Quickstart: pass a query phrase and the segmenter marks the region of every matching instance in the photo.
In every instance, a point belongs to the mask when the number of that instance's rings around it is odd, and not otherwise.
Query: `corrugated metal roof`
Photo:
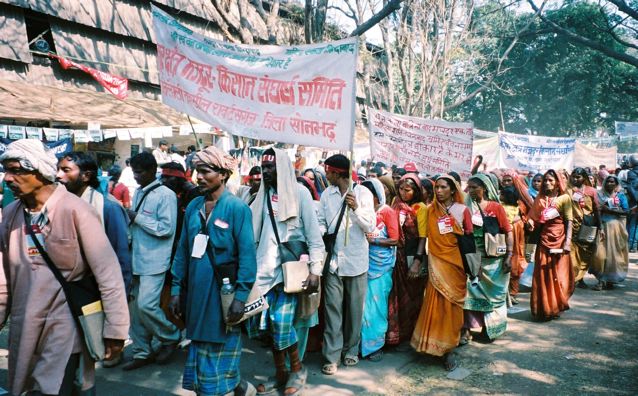
[[[119,100],[110,94],[85,91],[77,89],[42,86],[21,82],[0,80],[0,114],[5,118],[11,118],[19,120],[47,120],[53,123],[85,124],[91,121],[99,122],[103,128],[145,127],[188,124],[186,117],[158,101],[128,99],[124,101]]]
[[[33,60],[29,50],[26,26],[24,19],[24,15],[22,10],[4,6],[0,6],[0,57],[3,58],[29,63]]]
[[[89,32],[84,28],[75,24],[64,22],[52,22],[51,27],[57,54],[63,57],[67,57],[97,69],[131,79],[150,83],[159,84],[156,62],[156,50],[153,44],[122,37],[95,30]]]

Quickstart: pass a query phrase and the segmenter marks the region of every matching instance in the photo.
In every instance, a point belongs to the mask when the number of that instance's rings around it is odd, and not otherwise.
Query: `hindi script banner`
[[[351,150],[354,129],[357,42],[356,37],[335,42],[291,47],[239,45],[215,40],[200,35],[180,24],[168,14],[153,5],[153,21],[157,45],[157,59],[163,103],[230,133],[257,139],[313,146],[336,150]]]
[[[465,179],[469,178],[472,158],[473,134],[473,125],[469,123],[455,123],[437,120],[431,120],[394,114],[369,108],[367,113],[370,127],[370,139],[371,153],[375,161],[382,161],[388,165],[395,164],[401,167],[407,162],[414,162],[419,171],[432,175],[456,171]]]
[[[523,135],[501,132],[499,134],[499,142],[501,158],[501,166],[519,170],[527,170],[542,171],[550,169],[573,169],[575,146],[576,142],[574,138],[558,138],[542,136]]]

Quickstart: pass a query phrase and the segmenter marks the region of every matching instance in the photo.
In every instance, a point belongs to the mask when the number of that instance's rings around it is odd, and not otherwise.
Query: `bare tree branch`
[[[349,37],[359,36],[363,34],[382,20],[392,13],[400,9],[403,0],[391,0],[377,13],[375,14],[369,19],[361,24],[354,30],[350,33]]]

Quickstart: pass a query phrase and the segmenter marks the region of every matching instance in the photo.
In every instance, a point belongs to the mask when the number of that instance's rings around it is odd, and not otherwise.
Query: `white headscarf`
[[[384,187],[380,180],[376,178],[367,179],[373,184],[373,185],[375,189],[378,200],[380,205],[385,205],[386,203],[386,199]]]
[[[54,153],[50,150],[41,142],[35,139],[20,139],[8,145],[6,151],[0,157],[0,163],[9,160],[19,161],[23,169],[31,171],[35,171],[39,173],[46,179],[52,182],[56,181],[57,165],[57,159]]]
[[[276,159],[277,184],[278,204],[279,210],[277,216],[277,221],[286,222],[291,226],[298,224],[300,212],[299,203],[299,186],[296,179],[292,163],[286,152],[277,148],[273,148]],[[262,227],[263,215],[263,206],[267,199],[266,195],[265,184],[262,178],[262,182],[251,207],[253,218],[253,229],[256,241],[259,241]]]

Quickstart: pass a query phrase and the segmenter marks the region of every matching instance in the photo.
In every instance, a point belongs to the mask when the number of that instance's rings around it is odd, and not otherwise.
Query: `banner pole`
[[[202,149],[201,144],[199,140],[198,136],[194,128],[194,126],[191,120],[189,115],[187,113],[187,118],[191,127],[193,135],[194,135],[197,148],[198,151]]]
[[[352,192],[353,190],[352,168],[353,164],[354,146],[354,141],[356,134],[356,109],[353,109],[352,114],[352,131],[349,154],[348,159],[349,157],[349,173],[349,181],[347,193]],[[353,97],[352,95],[356,107],[356,97],[357,75],[358,56],[359,50],[359,38],[357,37],[355,42],[357,50],[355,56],[355,66],[353,72],[354,76],[353,81]],[[346,227],[344,241],[344,246],[348,246],[349,236],[349,222],[350,224],[349,209],[346,212]]]

